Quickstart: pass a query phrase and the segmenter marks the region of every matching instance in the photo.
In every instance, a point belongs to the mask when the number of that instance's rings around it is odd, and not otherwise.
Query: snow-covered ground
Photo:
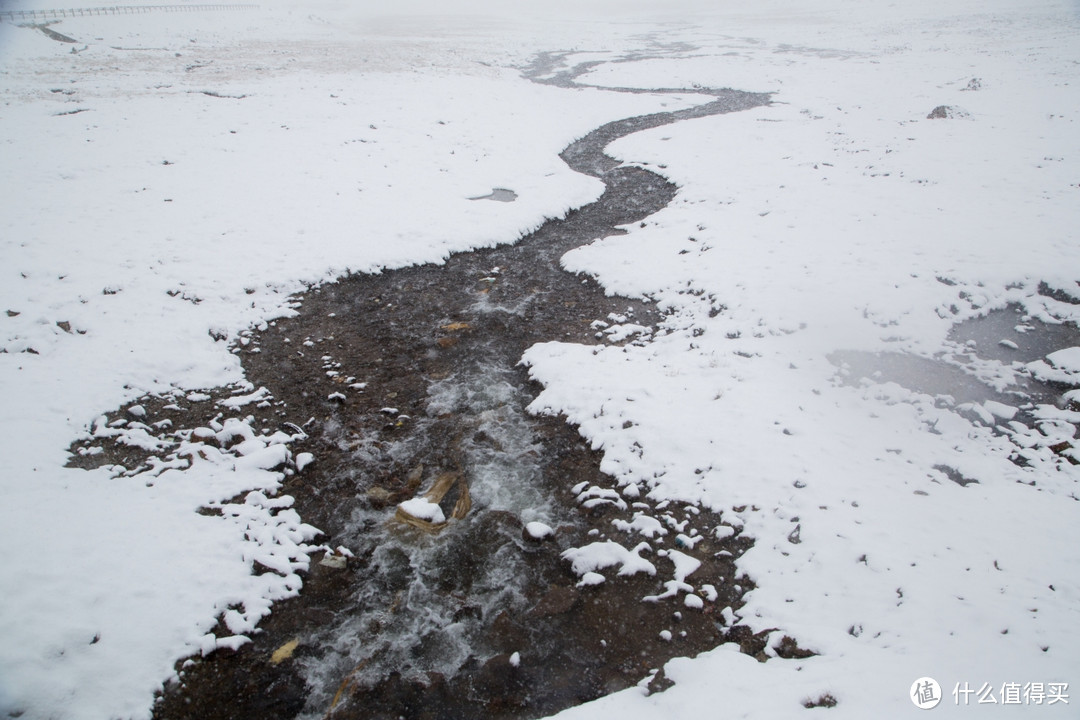
[[[612,292],[649,297],[672,312],[664,330],[642,345],[596,348],[554,343],[531,348],[525,358],[545,389],[533,409],[566,413],[604,454],[605,468],[627,489],[713,506],[757,540],[739,565],[757,583],[740,615],[756,630],[776,628],[819,656],[762,663],[725,647],[665,669],[676,686],[658,695],[627,691],[564,713],[566,717],[693,715],[776,718],[802,713],[801,703],[831,694],[836,717],[894,716],[917,711],[908,694],[917,677],[934,677],[945,696],[936,712],[978,712],[979,691],[955,701],[953,689],[993,687],[996,713],[1073,716],[1080,697],[1050,703],[1080,668],[1080,515],[1077,467],[1049,448],[1073,437],[1080,413],[1036,408],[1043,432],[990,429],[1011,410],[991,403],[965,409],[890,383],[842,384],[828,355],[837,351],[952,352],[946,335],[954,322],[1013,304],[1044,320],[1080,320],[1080,307],[1037,292],[1040,284],[1080,297],[1080,6],[1066,0],[918,0],[901,4],[779,1],[706,6],[654,19],[618,8],[537,18],[505,5],[470,16],[382,18],[328,2],[215,12],[69,18],[52,27],[75,44],[0,21],[0,398],[0,486],[7,513],[0,530],[0,710],[26,717],[144,717],[177,658],[213,648],[209,631],[223,611],[241,637],[276,600],[297,591],[313,533],[272,494],[281,479],[259,457],[287,452],[288,438],[249,429],[231,407],[214,431],[246,438],[248,455],[191,456],[191,468],[163,468],[156,478],[64,468],[70,443],[94,431],[97,416],[153,390],[199,402],[190,392],[244,380],[230,344],[246,329],[288,313],[288,294],[342,274],[437,260],[453,251],[507,241],[599,195],[601,183],[569,171],[556,155],[571,140],[609,120],[688,105],[700,99],[537,86],[516,71],[538,50],[577,50],[572,61],[600,61],[580,82],[609,87],[726,87],[775,93],[772,106],[644,131],[614,143],[608,152],[666,175],[682,188],[674,203],[630,232],[570,252],[565,267],[594,275]],[[1031,371],[1067,379],[1075,352],[1034,365]],[[1004,383],[1020,368],[985,361],[972,371]],[[194,512],[251,492],[221,518]],[[496,187],[514,190],[515,202],[472,202]],[[250,575],[255,557],[285,569],[281,575]],[[943,466],[979,483],[950,483]],[[1020,444],[1026,448],[1023,469],[1008,459]],[[927,118],[938,105],[954,108],[945,119]]]

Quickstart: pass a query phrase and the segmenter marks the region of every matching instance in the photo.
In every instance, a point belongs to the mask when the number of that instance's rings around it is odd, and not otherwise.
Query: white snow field
[[[438,17],[416,3],[395,19],[346,3],[266,3],[254,9],[68,17],[49,27],[75,43],[0,19],[0,483],[6,517],[0,525],[0,714],[25,718],[145,718],[178,659],[245,641],[277,600],[298,592],[316,534],[276,491],[291,437],[247,425],[243,403],[260,401],[230,349],[247,331],[291,312],[289,294],[345,274],[440,260],[453,251],[506,242],[599,196],[602,184],[569,171],[557,155],[571,140],[610,120],[704,102],[702,96],[616,93],[602,87],[724,87],[775,93],[770,107],[682,122],[622,138],[608,152],[663,174],[681,187],[673,204],[627,232],[567,253],[565,268],[597,277],[610,292],[650,298],[671,313],[662,330],[628,345],[535,345],[523,359],[545,388],[531,409],[566,414],[597,449],[623,492],[710,506],[757,540],[738,565],[755,583],[740,621],[820,653],[811,659],[758,661],[728,646],[665,666],[674,686],[660,694],[634,688],[564,712],[558,717],[798,717],[825,695],[835,699],[829,718],[901,717],[916,712],[911,684],[926,676],[940,683],[939,716],[1076,717],[1080,696],[1080,470],[1070,449],[1080,412],[1050,405],[1028,408],[1039,429],[1008,423],[1018,408],[1002,401],[970,403],[845,376],[829,356],[842,350],[940,355],[1001,389],[1024,373],[1076,386],[1080,349],[1055,347],[1049,358],[1009,364],[966,359],[947,335],[953,323],[1015,305],[1018,323],[1080,321],[1080,187],[1080,5],[1070,0],[910,0],[906,3],[772,0],[762,3],[568,3],[548,8],[474,4]],[[96,418],[151,391],[199,404],[198,391],[232,383],[241,392],[206,433],[244,442],[143,473],[65,468],[69,444],[88,435],[154,442],[136,423],[110,429]],[[600,88],[562,89],[528,82],[518,69],[540,50],[576,50],[570,61],[599,63],[580,81]],[[583,584],[614,580],[625,558],[599,563],[580,548]],[[499,187],[516,192],[515,202],[471,202]],[[218,640],[209,631],[222,615],[234,637]],[[279,571],[254,576],[254,559]],[[686,573],[677,588],[707,581]],[[958,485],[943,468],[978,482]]]

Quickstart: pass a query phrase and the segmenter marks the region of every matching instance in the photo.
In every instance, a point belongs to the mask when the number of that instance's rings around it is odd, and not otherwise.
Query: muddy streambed
[[[251,427],[286,430],[293,458],[309,452],[316,460],[307,467],[288,466],[283,489],[304,521],[319,528],[327,545],[351,554],[316,553],[299,596],[277,604],[247,645],[186,660],[155,706],[156,718],[387,718],[538,717],[640,683],[663,688],[662,663],[731,641],[762,657],[767,637],[732,623],[750,581],[736,576],[735,560],[750,544],[720,516],[697,507],[622,494],[599,469],[599,457],[563,418],[531,416],[525,408],[538,391],[517,361],[533,343],[557,340],[577,343],[642,342],[641,336],[601,339],[598,328],[627,323],[654,330],[663,318],[643,301],[608,296],[593,280],[562,271],[558,260],[567,251],[642,220],[667,205],[677,189],[663,178],[640,168],[623,167],[602,152],[610,141],[639,130],[765,104],[768,95],[695,89],[708,97],[695,108],[630,118],[606,124],[567,147],[561,156],[574,170],[600,178],[607,187],[600,199],[544,226],[512,245],[457,254],[444,263],[349,277],[296,298],[298,314],[246,336],[236,350],[261,400],[232,413],[252,416]],[[659,573],[615,574],[599,585],[583,585],[562,552],[610,539],[634,549],[642,540]],[[180,397],[141,398],[138,425],[177,433],[209,423],[236,389],[211,390],[211,415]],[[449,490],[439,510],[448,521],[439,533],[392,521],[402,503],[437,485]],[[105,465],[137,472],[149,453],[121,443],[89,449],[94,438],[74,447],[73,466]],[[525,72],[534,81],[570,86],[587,65],[552,76],[562,57],[548,53]],[[682,594],[664,591],[686,556],[698,563],[692,578],[706,602],[686,603]],[[658,528],[646,536],[625,528],[644,514]],[[108,427],[120,427],[134,419],[119,411],[108,415]],[[501,188],[481,200],[513,201],[511,190]],[[788,639],[778,649],[781,655],[805,655]]]

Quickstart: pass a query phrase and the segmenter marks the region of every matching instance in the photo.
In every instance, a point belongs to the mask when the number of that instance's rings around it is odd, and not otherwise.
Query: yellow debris
[[[451,519],[458,520],[463,519],[468,513],[471,508],[471,500],[467,483],[461,473],[451,472],[446,472],[438,475],[431,488],[423,495],[429,502],[438,504],[452,487],[457,483],[459,491],[459,495],[451,514]],[[429,533],[437,533],[449,525],[449,521],[434,523],[415,517],[399,507],[393,519],[398,523],[407,524]]]
[[[273,653],[270,660],[274,666],[292,657],[293,654],[299,644],[299,640],[294,638],[281,646]]]

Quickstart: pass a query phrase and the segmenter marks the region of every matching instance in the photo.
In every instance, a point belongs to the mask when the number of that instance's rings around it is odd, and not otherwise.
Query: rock
[[[797,641],[789,636],[784,635],[779,643],[775,648],[777,656],[786,659],[803,659],[815,656],[816,652],[799,647]]]
[[[563,614],[570,611],[574,607],[580,595],[575,589],[565,586],[552,585],[542,599],[528,612],[531,617],[544,617]]]
[[[496,617],[488,628],[487,639],[492,648],[509,650],[527,644],[528,640],[527,631],[514,620],[507,611],[502,611]]]
[[[797,524],[796,526],[787,537],[788,541],[793,544],[801,544],[801,524]]]
[[[667,678],[662,667],[652,676],[647,685],[647,690],[649,695],[663,692],[675,685],[674,681]]]
[[[486,661],[473,680],[474,687],[489,698],[487,707],[494,712],[511,710],[522,706],[526,700],[525,688],[519,671],[511,661],[511,654],[499,654]]]
[[[468,604],[461,607],[454,612],[452,619],[454,623],[472,621],[478,621],[482,620],[483,614],[482,610],[478,605]]]
[[[390,490],[379,486],[370,487],[366,492],[366,496],[370,503],[377,509],[384,507],[388,504],[393,494]]]
[[[333,553],[326,553],[319,563],[319,565],[337,570],[346,569],[348,558],[344,555]]]
[[[422,480],[424,468],[423,464],[419,464],[411,469],[406,476],[405,487],[408,492],[413,493],[419,488]]]
[[[949,119],[969,117],[969,113],[955,106],[950,106],[942,105],[936,107],[928,114],[927,119]]]

